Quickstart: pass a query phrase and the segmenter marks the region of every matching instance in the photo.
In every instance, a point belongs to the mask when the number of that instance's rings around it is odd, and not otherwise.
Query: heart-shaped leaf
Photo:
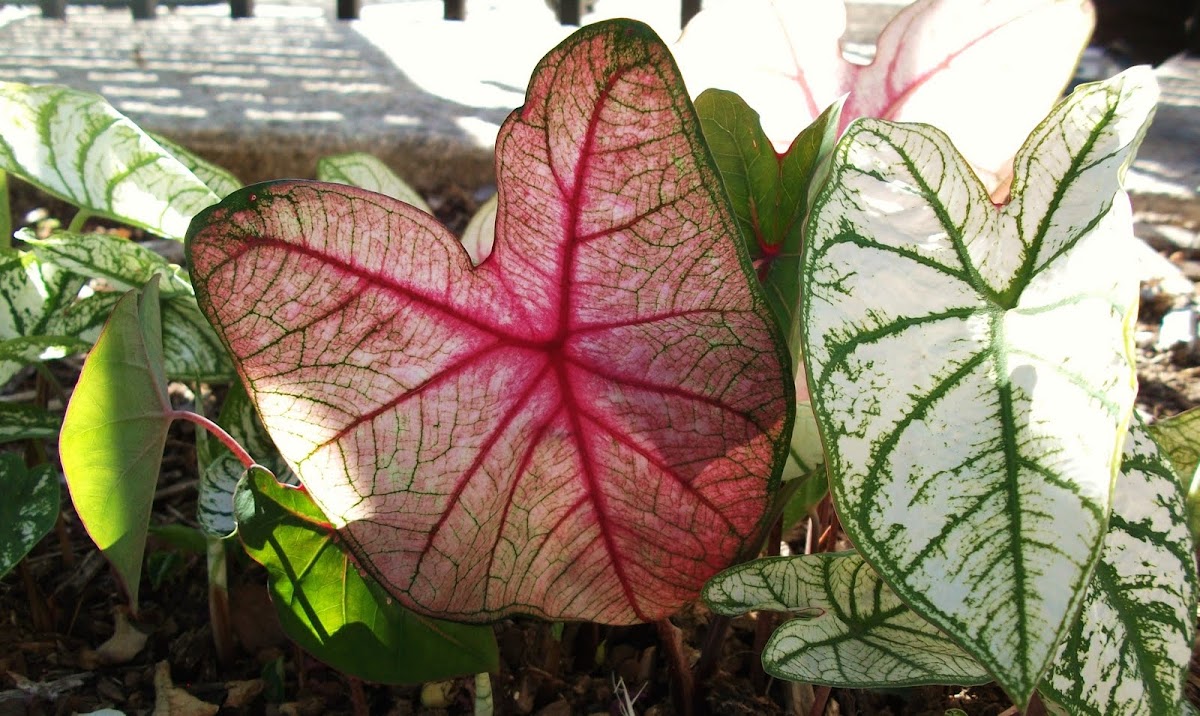
[[[986,666],[1019,705],[1027,702],[1079,607],[1105,532],[1113,478],[1135,391],[1129,331],[1135,308],[1137,281],[1121,259],[1132,236],[1129,203],[1121,188],[1122,175],[1154,110],[1157,95],[1151,71],[1140,67],[1105,83],[1081,87],[1040,124],[1017,157],[1012,203],[998,209],[944,134],[927,126],[864,120],[852,126],[835,151],[833,174],[813,209],[805,253],[803,328],[814,406],[828,450],[831,486],[842,522],[855,545],[906,602],[959,641]]]
[[[172,418],[163,361],[157,281],[151,281],[143,291],[131,290],[118,301],[109,320],[88,357],[67,408],[59,440],[61,460],[74,506],[87,532],[115,568],[135,612],[147,530],[167,431]]]
[[[778,627],[763,649],[762,660],[765,672],[784,679],[850,688],[896,687],[923,684],[978,684],[992,680],[984,668],[943,633],[913,612],[855,552],[757,559],[721,572],[706,585],[703,596],[710,608],[718,614],[737,615],[753,610],[797,612],[797,617]]]
[[[0,168],[26,180],[44,190],[93,213],[149,230],[167,238],[182,239],[189,221],[199,210],[216,202],[219,198],[198,178],[132,122],[97,95],[58,86],[30,86],[18,83],[0,83]]]
[[[496,141],[499,200],[493,253],[475,268],[458,241],[421,211],[379,195],[333,184],[284,183],[247,188],[196,219],[187,242],[198,298],[231,353],[277,446],[367,570],[405,604],[429,614],[482,622],[513,612],[614,623],[661,619],[695,597],[706,579],[727,564],[758,531],[790,435],[792,382],[781,335],[758,288],[689,100],[666,48],[646,25],[620,20],[585,27],[548,55],[534,72],[524,108],[510,116]]]
[[[305,491],[283,486],[263,467],[252,467],[238,486],[235,498],[239,535],[248,553],[267,568],[272,599],[285,631],[298,644],[329,665],[360,678],[383,683],[413,683],[498,669],[499,659],[494,632],[490,626],[472,626],[441,621],[420,616],[396,604],[375,582],[361,573],[339,545],[336,532]]]
[[[0,453],[0,578],[8,573],[54,526],[60,510],[60,492],[57,474],[51,466],[44,464],[30,469],[16,453]]]
[[[1094,18],[1090,4],[1079,0],[917,0],[900,11],[879,35],[872,63],[864,65],[846,59],[839,41],[847,26],[844,0],[742,0],[705,9],[690,21],[675,50],[689,84],[696,93],[711,86],[736,92],[761,113],[766,132],[780,151],[830,104],[847,93],[841,128],[857,117],[872,117],[897,121],[930,123],[945,131],[992,191],[1006,184],[1011,158],[1028,133],[1061,94],[1091,33]]]
[[[1183,686],[1193,648],[1197,587],[1195,555],[1183,504],[1184,493],[1166,459],[1140,420],[1135,419],[1125,440],[1122,469],[1114,490],[1111,518],[1102,553],[1078,619],[1063,641],[1056,663],[1038,689],[1045,699],[1058,707],[1050,710],[1081,716],[1154,715],[1180,712],[1184,699]]]
[[[427,213],[432,213],[432,209],[416,191],[398,176],[385,164],[375,157],[364,153],[351,153],[319,159],[317,166],[317,178],[321,181],[332,182],[355,186],[388,196],[412,205]]]

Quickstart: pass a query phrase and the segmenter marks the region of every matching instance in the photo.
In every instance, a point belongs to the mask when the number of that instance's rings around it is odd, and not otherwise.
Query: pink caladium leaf
[[[251,186],[197,217],[187,240],[198,299],[229,349],[274,441],[362,566],[405,605],[432,616],[481,622],[512,613],[613,623],[661,619],[696,597],[706,579],[731,561],[757,532],[785,455],[794,409],[786,348],[753,273],[684,86],[664,44],[642,24],[619,20],[583,28],[547,56],[533,74],[525,105],[506,120],[497,140],[498,205],[493,252],[475,268],[460,243],[427,215],[383,196],[346,186],[293,182]]]
[[[763,128],[781,153],[799,132],[842,95],[848,95],[841,117],[843,128],[859,116],[931,124],[946,132],[996,199],[1006,197],[1013,156],[1025,138],[1052,106],[1070,78],[1093,27],[1094,15],[1089,0],[918,0],[904,9],[881,32],[873,62],[863,66],[844,59],[839,41],[847,23],[843,0],[745,0],[701,12],[689,24],[675,50],[693,94],[712,87],[735,91],[762,115]]]

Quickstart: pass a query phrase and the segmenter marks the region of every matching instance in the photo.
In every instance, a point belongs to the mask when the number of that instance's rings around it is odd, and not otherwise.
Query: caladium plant
[[[512,613],[616,623],[663,619],[696,596],[705,580],[755,540],[783,458],[792,421],[792,382],[782,338],[755,278],[688,97],[666,46],[644,25],[626,20],[585,27],[548,55],[535,70],[524,107],[508,118],[497,140],[498,202],[493,249],[476,268],[458,241],[426,214],[386,197],[339,185],[288,182],[246,187],[198,216],[188,233],[188,250],[200,304],[226,345],[277,446],[365,569],[404,604],[422,613],[478,622]]]
[[[713,87],[736,92],[761,114],[764,129],[778,151],[784,152],[798,133],[840,97],[847,95],[840,119],[842,129],[859,116],[932,124],[946,132],[989,190],[999,198],[1005,194],[1014,153],[1066,86],[1093,26],[1093,10],[1088,0],[919,0],[904,8],[881,32],[871,64],[862,65],[846,60],[839,40],[847,27],[844,0],[747,0],[706,9],[690,21],[674,50],[693,93]]]

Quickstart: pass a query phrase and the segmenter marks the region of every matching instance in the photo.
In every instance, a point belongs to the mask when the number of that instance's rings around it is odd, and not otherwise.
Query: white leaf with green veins
[[[910,609],[855,552],[759,559],[725,570],[706,583],[703,596],[710,609],[719,614],[736,615],[755,610],[796,612],[798,616],[778,627],[761,652],[765,672],[790,680],[849,688],[897,687],[924,684],[978,684],[992,680],[984,668],[949,638]]]
[[[107,234],[81,234],[57,230],[45,239],[38,239],[32,231],[25,229],[17,233],[17,237],[32,247],[34,253],[44,262],[58,265],[81,275],[104,279],[115,290],[122,292],[141,287],[156,273],[160,275],[160,296],[186,295],[194,296],[194,291],[180,268],[145,246],[121,237]]]
[[[0,249],[0,339],[34,336],[60,332],[56,322],[62,310],[74,300],[87,279],[50,262],[43,262],[35,254],[11,249]]]
[[[381,161],[373,156],[365,153],[351,153],[319,159],[317,166],[317,180],[349,185],[386,195],[414,206],[431,215],[432,210],[419,194]]]
[[[156,142],[173,156],[216,194],[221,200],[244,185],[239,179],[226,169],[202,158],[186,148],[156,133],[148,133]]]
[[[1115,485],[1110,523],[1103,550],[1080,615],[1064,641],[1056,662],[1039,689],[1051,711],[1083,716],[1151,716],[1182,712],[1183,686],[1192,652],[1197,591],[1194,548],[1185,515],[1182,489],[1166,458],[1141,422],[1135,420],[1125,441],[1123,467]]]
[[[1157,92],[1151,71],[1138,67],[1104,83],[1083,86],[1057,106],[1034,131],[1016,158],[1012,201],[999,209],[943,134],[932,127],[863,120],[853,124],[836,148],[832,173],[813,210],[804,258],[804,347],[813,402],[828,454],[831,488],[845,529],[859,550],[907,603],[954,638],[987,667],[1018,705],[1026,705],[1081,602],[1106,529],[1112,484],[1136,389],[1130,337],[1138,283],[1123,260],[1132,237],[1130,207],[1120,182],[1155,107]]]
[[[0,83],[0,170],[8,171],[59,197],[93,213],[143,228],[166,238],[182,239],[193,216],[203,209],[220,199],[197,177],[131,121],[97,95],[58,86],[31,86],[18,83]]]

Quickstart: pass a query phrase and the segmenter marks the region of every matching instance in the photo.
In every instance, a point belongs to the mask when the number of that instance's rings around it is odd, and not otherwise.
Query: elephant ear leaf
[[[1156,104],[1157,92],[1151,72],[1143,67],[1074,92],[1035,129],[1016,158],[1012,203],[999,209],[943,133],[930,127],[863,119],[851,126],[835,151],[831,178],[813,208],[803,263],[805,351],[813,406],[827,446],[832,492],[849,537],[904,601],[952,637],[988,668],[1018,705],[1026,705],[1079,609],[1105,535],[1113,481],[1136,390],[1130,336],[1138,285],[1120,260],[1132,235],[1130,207],[1120,183]]]
[[[187,245],[199,303],[225,342],[275,444],[364,569],[403,604],[431,616],[483,622],[512,613],[616,623],[661,619],[697,596],[705,580],[729,563],[757,533],[784,458],[792,421],[792,383],[784,341],[755,279],[690,102],[667,49],[646,25],[617,20],[585,27],[545,57],[532,78],[525,106],[508,118],[497,139],[498,200],[492,251],[477,267],[457,240],[425,213],[395,200],[348,186],[293,182],[248,187],[196,218]]]

